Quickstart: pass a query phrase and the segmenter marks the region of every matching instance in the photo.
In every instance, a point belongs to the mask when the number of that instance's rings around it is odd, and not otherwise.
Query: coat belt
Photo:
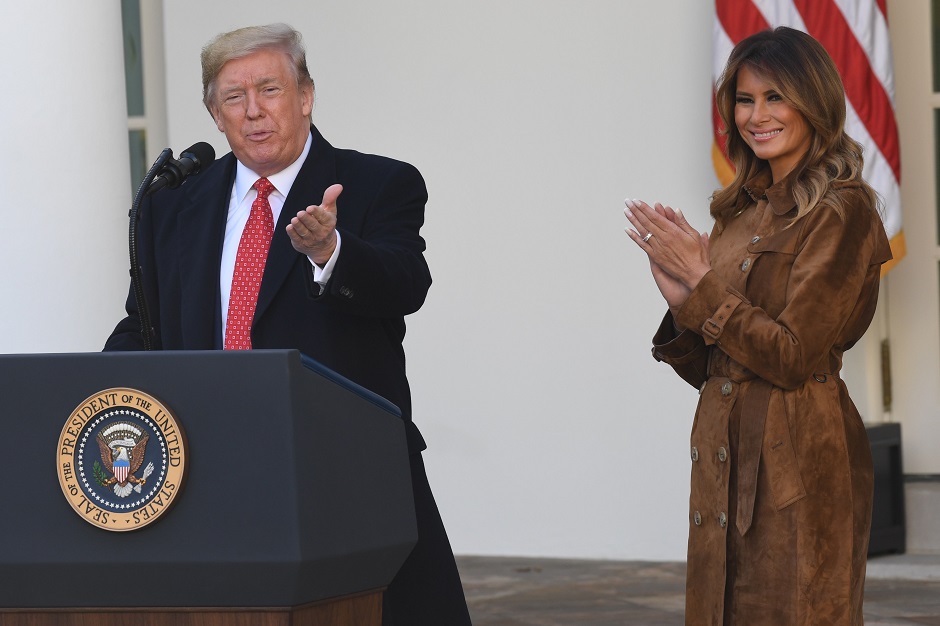
[[[757,482],[766,420],[770,402],[772,386],[769,382],[759,378],[720,350],[713,349],[710,354],[708,369],[709,376],[727,377],[736,383],[749,382],[743,389],[743,394],[736,401],[741,403],[738,429],[737,470],[737,488],[736,527],[743,537],[752,525],[757,486]]]
[[[770,400],[772,385],[765,380],[757,378],[748,385],[743,396],[739,423],[739,435],[737,465],[737,502],[736,525],[742,537],[751,527],[756,496],[758,472],[764,435],[764,431]]]

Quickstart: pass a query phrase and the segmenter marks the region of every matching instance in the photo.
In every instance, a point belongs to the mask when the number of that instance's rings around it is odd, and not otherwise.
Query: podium
[[[0,356],[2,400],[0,529],[0,622],[5,625],[164,624],[325,626],[381,624],[381,596],[417,540],[405,431],[397,407],[292,350],[260,350],[239,352],[143,352]],[[110,387],[138,389],[157,399],[174,414],[187,439],[186,477],[173,506],[151,525],[128,532],[110,532],[85,521],[69,504],[57,479],[58,441],[71,412],[88,397]]]

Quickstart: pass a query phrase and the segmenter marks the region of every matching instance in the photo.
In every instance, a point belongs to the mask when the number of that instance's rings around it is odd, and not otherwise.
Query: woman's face
[[[804,116],[788,104],[772,85],[750,67],[744,64],[737,73],[737,87],[734,113],[736,127],[741,136],[757,157],[769,162],[774,182],[781,180],[792,170],[809,149],[811,137],[811,129]]]

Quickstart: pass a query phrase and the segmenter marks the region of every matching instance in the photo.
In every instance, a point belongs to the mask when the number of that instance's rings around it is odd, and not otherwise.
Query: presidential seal
[[[127,531],[139,529],[159,519],[174,503],[182,487],[187,459],[184,435],[175,417],[159,401],[139,390],[124,388],[112,388],[94,394],[83,401],[70,415],[60,435],[57,457],[58,477],[63,493],[74,510],[89,523],[110,531]]]

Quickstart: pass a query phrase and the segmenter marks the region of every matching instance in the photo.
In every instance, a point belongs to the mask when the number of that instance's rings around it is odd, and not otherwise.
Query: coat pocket
[[[762,457],[771,487],[775,507],[778,512],[807,496],[803,482],[781,396],[778,392],[768,408],[763,441]]]

